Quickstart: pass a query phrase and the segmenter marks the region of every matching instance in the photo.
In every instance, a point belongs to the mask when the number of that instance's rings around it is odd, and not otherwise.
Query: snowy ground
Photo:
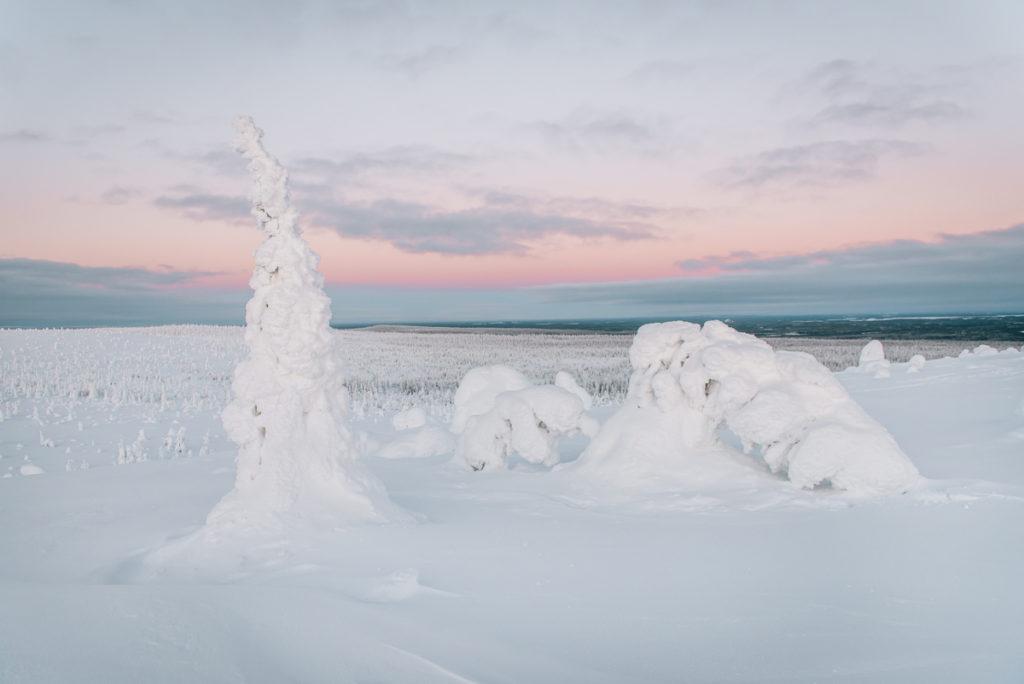
[[[412,459],[365,458],[395,501],[414,515],[409,521],[380,526],[306,527],[286,533],[222,539],[218,547],[170,553],[168,543],[191,533],[234,482],[234,447],[225,437],[218,414],[230,396],[230,373],[243,353],[240,328],[178,327],[134,330],[0,331],[0,682],[628,682],[1024,682],[1024,381],[1024,355],[1016,351],[932,360],[918,373],[895,363],[888,378],[850,370],[837,375],[855,399],[892,433],[928,482],[905,495],[867,501],[828,491],[803,491],[769,477],[725,487],[681,486],[640,496],[574,481],[570,469],[469,472],[450,463],[451,453]],[[472,366],[503,362],[544,383],[565,368],[598,397],[594,417],[605,420],[622,398],[628,341],[614,336],[517,336],[514,345],[496,335],[449,335],[337,332],[351,367],[354,415],[371,451],[404,438],[391,424],[393,413],[419,405],[438,430],[451,418],[454,383]],[[575,459],[586,439],[573,438],[563,444],[563,460]]]

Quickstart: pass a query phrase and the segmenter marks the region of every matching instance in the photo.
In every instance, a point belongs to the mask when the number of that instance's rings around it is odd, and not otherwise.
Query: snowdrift
[[[633,369],[625,406],[608,420],[579,459],[579,471],[626,483],[658,482],[663,475],[694,483],[739,481],[750,477],[750,467],[730,454],[719,433],[735,436],[744,452],[801,488],[829,487],[864,496],[904,492],[918,482],[919,473],[888,432],[860,408],[831,373],[808,353],[774,351],[767,343],[714,320],[701,325],[681,321],[645,325],[639,329],[628,354]]]

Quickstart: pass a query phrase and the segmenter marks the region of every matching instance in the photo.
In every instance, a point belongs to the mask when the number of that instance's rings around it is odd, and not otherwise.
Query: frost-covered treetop
[[[241,136],[233,141],[235,148],[249,160],[249,170],[254,182],[250,194],[253,206],[251,211],[267,234],[272,236],[282,233],[298,236],[301,232],[297,225],[298,213],[291,204],[288,186],[288,174],[275,157],[267,153],[262,144],[263,131],[256,126],[252,118],[248,116],[237,116],[234,121],[234,126]]]
[[[330,337],[330,301],[323,291],[323,277],[318,270],[319,258],[302,238],[297,222],[299,212],[291,205],[287,172],[275,158],[266,152],[261,141],[263,133],[247,115],[235,118],[235,127],[241,135],[234,142],[235,148],[250,160],[252,213],[268,237],[255,254],[255,267],[250,283],[255,293],[246,308],[246,339],[253,356],[278,367],[278,376],[291,378],[297,383],[318,384],[325,378],[337,377],[339,369]]]

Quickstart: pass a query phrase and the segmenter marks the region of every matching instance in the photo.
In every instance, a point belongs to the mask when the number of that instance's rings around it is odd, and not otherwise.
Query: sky
[[[263,238],[249,209],[246,163],[232,148],[234,116],[247,113],[264,131],[264,145],[288,170],[305,237],[318,254],[337,323],[768,315],[1024,312],[1024,3],[1009,1],[718,2],[284,1],[173,2],[0,0],[0,203],[0,326],[243,322],[253,251]]]

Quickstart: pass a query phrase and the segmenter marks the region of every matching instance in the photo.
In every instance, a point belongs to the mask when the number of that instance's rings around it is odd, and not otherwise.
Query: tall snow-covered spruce
[[[323,278],[317,269],[319,259],[302,237],[297,223],[298,213],[290,202],[287,171],[262,147],[262,132],[249,117],[237,117],[234,124],[241,136],[234,141],[236,149],[250,161],[252,213],[267,237],[255,253],[255,268],[250,284],[254,292],[246,307],[245,338],[249,355],[235,368],[232,401],[221,415],[228,435],[238,445],[236,485],[210,513],[208,523],[260,523],[283,514],[347,521],[383,521],[394,508],[380,484],[359,463],[358,445],[346,423],[348,396],[342,381],[342,365],[332,341],[330,302],[323,290]]]

